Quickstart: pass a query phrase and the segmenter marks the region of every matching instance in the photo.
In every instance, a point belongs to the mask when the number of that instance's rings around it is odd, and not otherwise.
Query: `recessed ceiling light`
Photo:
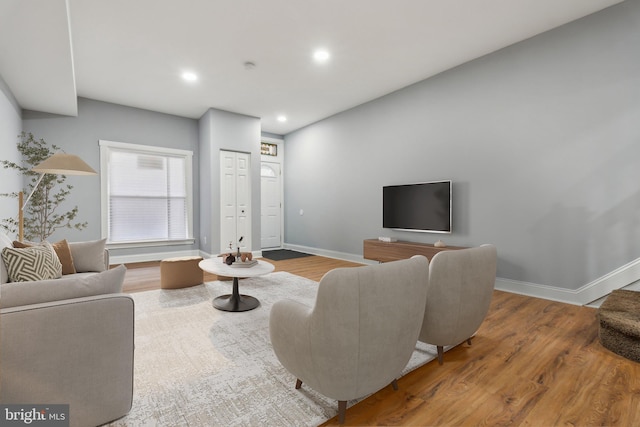
[[[191,82],[197,81],[198,77],[195,73],[191,72],[183,72],[182,74],[182,78],[186,81]]]
[[[287,117],[284,115],[279,115],[277,118],[278,121],[281,122],[285,122],[287,121]]]
[[[320,49],[315,51],[313,55],[314,59],[318,62],[326,62],[330,57],[330,55],[328,51],[323,49]]]

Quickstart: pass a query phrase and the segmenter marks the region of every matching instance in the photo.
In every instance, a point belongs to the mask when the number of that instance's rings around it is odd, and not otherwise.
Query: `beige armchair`
[[[338,400],[339,423],[344,422],[347,401],[365,396],[377,391],[391,383],[397,388],[396,380],[401,374],[415,348],[424,312],[428,277],[428,260],[421,255],[410,259],[369,266],[336,269],[327,273],[320,282],[315,305],[311,307],[287,299],[274,304],[270,314],[270,335],[275,353],[283,366],[297,378],[296,389],[303,383],[330,398]]]
[[[455,346],[466,340],[470,344],[473,336],[478,329],[488,313],[496,278],[497,251],[494,245],[483,245],[479,247],[460,250],[441,251],[433,257],[430,264],[429,285],[423,322],[419,340],[437,346],[439,363],[443,364],[443,354],[444,346]]]

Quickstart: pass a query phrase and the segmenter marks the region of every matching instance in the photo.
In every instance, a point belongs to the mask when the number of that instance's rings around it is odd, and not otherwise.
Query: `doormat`
[[[312,256],[313,255],[305,253],[284,249],[279,249],[277,250],[262,251],[262,257],[275,261],[278,261]]]

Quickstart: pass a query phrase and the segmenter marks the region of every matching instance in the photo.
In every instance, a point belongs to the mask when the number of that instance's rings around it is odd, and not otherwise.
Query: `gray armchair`
[[[320,282],[315,305],[311,307],[287,299],[274,304],[270,314],[270,337],[276,355],[284,367],[297,378],[296,389],[303,383],[330,398],[338,400],[339,423],[344,422],[347,401],[373,393],[391,383],[397,388],[396,380],[408,362],[415,348],[424,312],[428,278],[428,260],[422,256],[416,256],[411,259],[370,266],[336,269],[327,273]]]
[[[471,344],[471,339],[480,326],[488,312],[496,279],[497,250],[494,245],[483,245],[479,247],[460,250],[441,251],[433,257],[430,264],[429,285],[423,322],[419,340],[437,346],[439,364],[443,363],[443,346],[455,346],[465,341]]]

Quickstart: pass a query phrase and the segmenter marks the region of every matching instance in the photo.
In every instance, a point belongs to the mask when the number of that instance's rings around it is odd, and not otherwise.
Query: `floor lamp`
[[[30,170],[34,172],[41,173],[40,177],[27,198],[23,203],[23,193],[19,192],[19,216],[18,220],[19,224],[18,237],[18,241],[23,241],[24,235],[24,210],[35,191],[46,174],[71,175],[95,175],[98,173],[76,155],[64,153],[56,153]]]

